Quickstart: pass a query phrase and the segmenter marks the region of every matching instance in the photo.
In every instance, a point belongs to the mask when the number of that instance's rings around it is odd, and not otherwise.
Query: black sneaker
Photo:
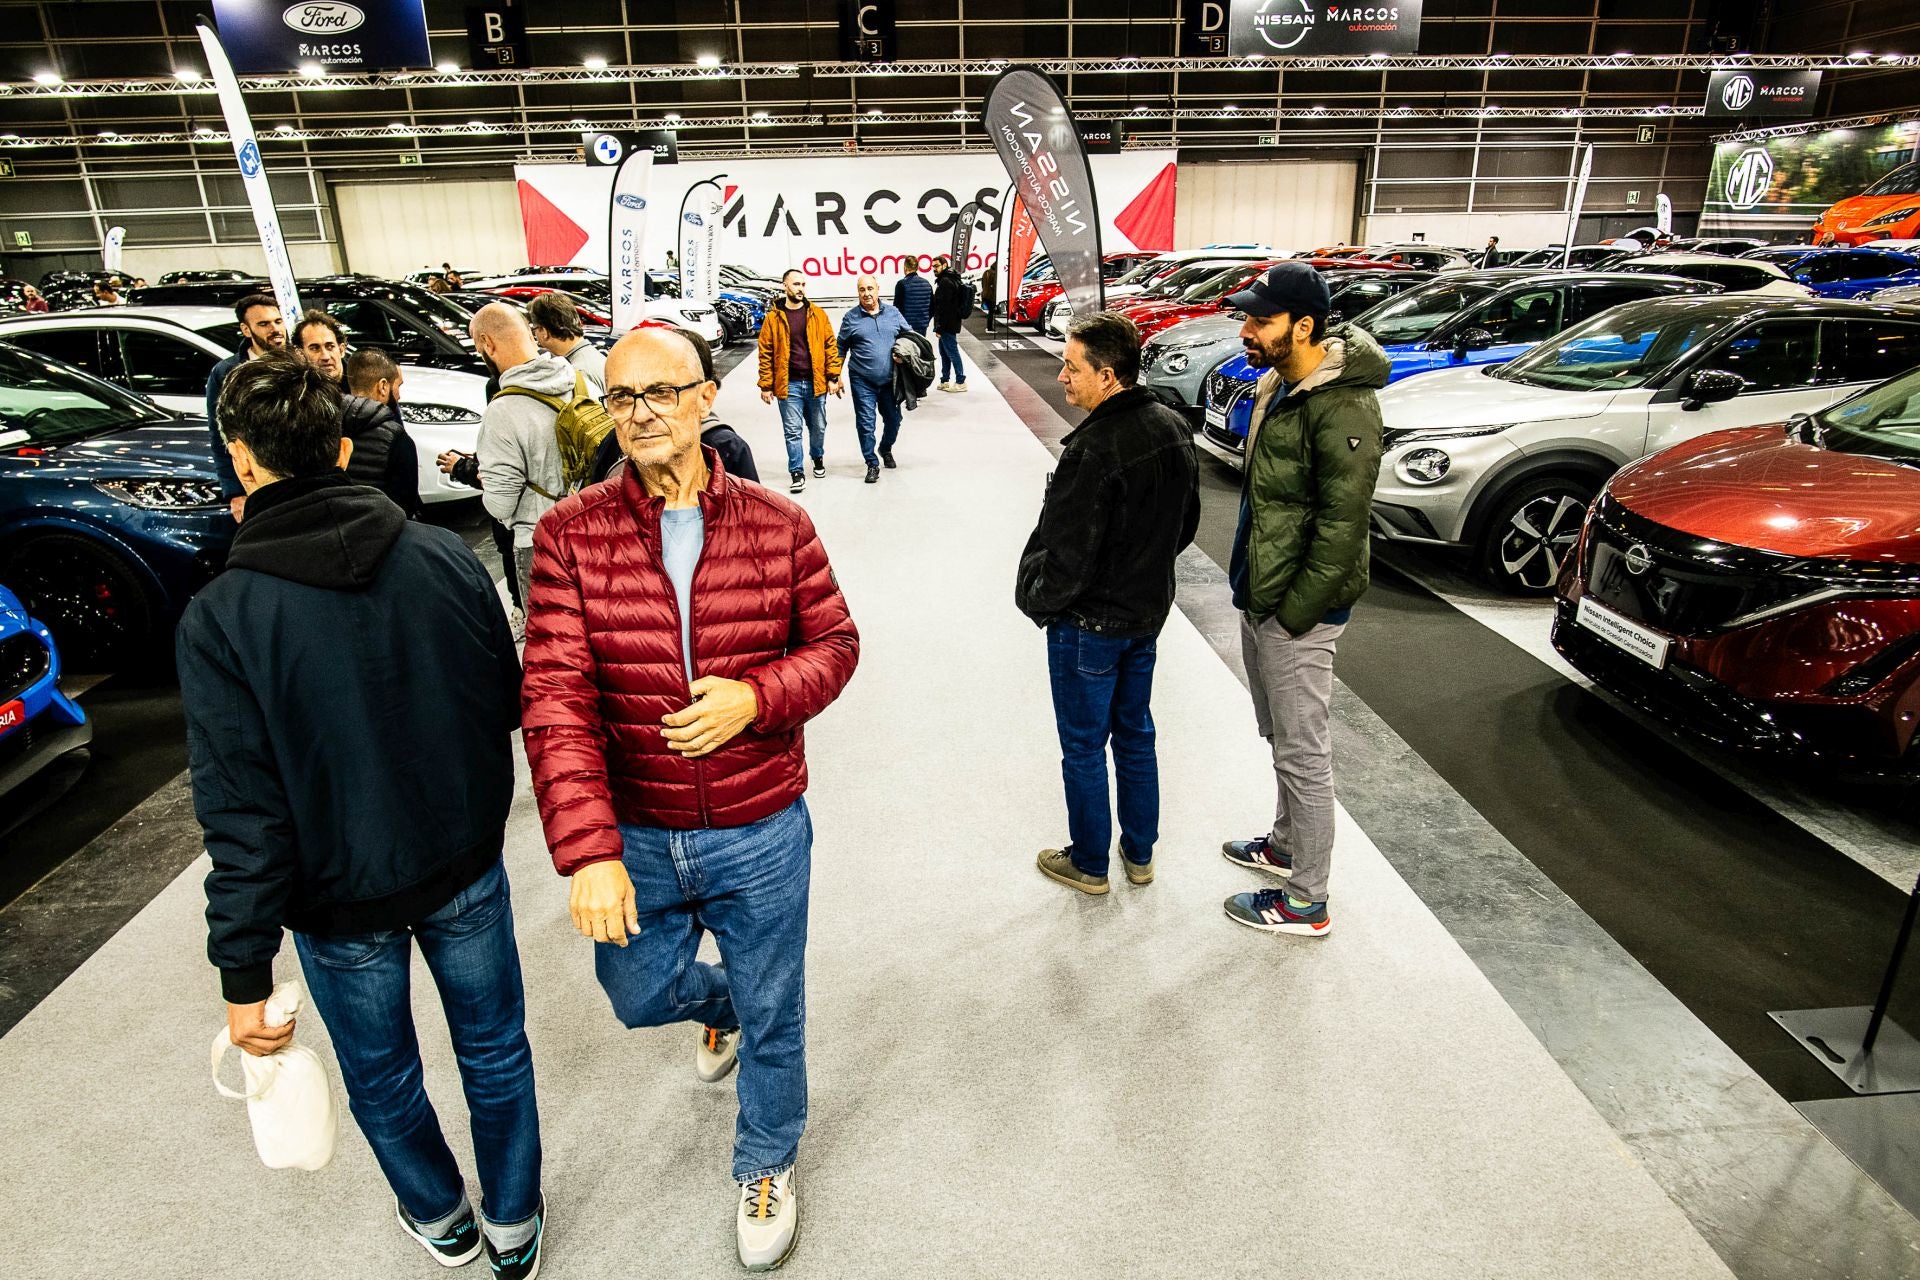
[[[800,470],[792,470],[790,474],[790,493],[798,493],[804,491],[806,486],[805,473]]]
[[[438,1236],[429,1236],[413,1223],[396,1198],[396,1215],[403,1229],[423,1247],[441,1265],[449,1268],[461,1266],[473,1260],[482,1249],[482,1234],[477,1221],[470,1208],[467,1213]]]
[[[499,1280],[534,1280],[540,1270],[541,1250],[544,1228],[544,1196],[534,1220],[534,1235],[515,1249],[503,1253],[496,1251],[490,1240],[486,1242],[486,1250],[493,1274]]]
[[[879,468],[875,466],[869,466],[866,472],[865,483],[872,484],[877,483],[879,476]]]
[[[896,469],[896,464],[893,455],[889,452],[882,452],[880,456],[884,465],[888,469]]]
[[[817,457],[812,460],[813,477],[818,478],[824,478],[826,475],[826,469],[822,458]]]

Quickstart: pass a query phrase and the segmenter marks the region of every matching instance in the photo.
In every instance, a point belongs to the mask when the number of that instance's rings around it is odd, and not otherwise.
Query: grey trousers
[[[534,550],[532,546],[520,546],[516,545],[514,549],[514,567],[518,583],[522,608],[528,607],[531,599],[530,590]]]
[[[1243,613],[1241,627],[1243,655],[1259,733],[1270,742],[1278,794],[1270,840],[1292,856],[1294,868],[1289,891],[1298,900],[1326,902],[1334,841],[1335,816],[1329,712],[1333,685],[1333,655],[1344,625],[1319,624],[1297,638],[1272,618],[1258,623]]]

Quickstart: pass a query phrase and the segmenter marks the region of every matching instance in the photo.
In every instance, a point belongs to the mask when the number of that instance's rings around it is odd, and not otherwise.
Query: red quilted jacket
[[[525,744],[548,844],[558,872],[568,876],[588,863],[622,856],[618,824],[684,829],[747,825],[785,808],[804,792],[807,780],[802,725],[837,698],[858,662],[858,636],[812,523],[800,507],[763,487],[726,476],[712,449],[705,449],[712,480],[699,496],[706,532],[692,587],[694,672],[745,681],[755,688],[759,711],[754,723],[718,750],[700,760],[687,760],[668,749],[660,718],[689,704],[677,602],[660,554],[662,498],[648,495],[630,468],[559,503],[536,528],[522,694]]]

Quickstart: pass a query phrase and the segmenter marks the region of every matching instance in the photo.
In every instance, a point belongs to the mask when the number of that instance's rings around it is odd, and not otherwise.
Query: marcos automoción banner
[[[647,193],[654,156],[651,150],[637,148],[629,152],[616,171],[608,204],[608,239],[612,329],[620,335],[637,326],[645,318],[646,282],[644,248],[648,206]]]
[[[1017,195],[1031,217],[1075,316],[1089,315],[1105,306],[1101,267],[1101,222],[1089,163],[1076,123],[1057,86],[1044,74],[1031,68],[1013,67],[999,75],[989,88],[981,118]]]

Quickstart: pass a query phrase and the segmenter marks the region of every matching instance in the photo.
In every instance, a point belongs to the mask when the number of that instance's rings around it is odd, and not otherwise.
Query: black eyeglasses
[[[599,401],[608,413],[618,419],[633,415],[637,401],[644,400],[651,411],[660,414],[671,413],[679,407],[680,397],[686,391],[703,385],[709,380],[702,378],[680,385],[657,384],[643,389],[637,393],[625,388],[613,388]]]

